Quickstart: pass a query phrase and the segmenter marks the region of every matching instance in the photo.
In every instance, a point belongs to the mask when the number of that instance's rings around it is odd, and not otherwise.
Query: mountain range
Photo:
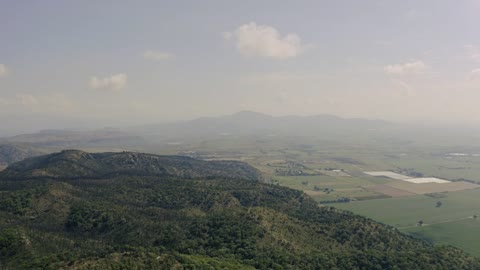
[[[355,130],[358,132],[367,131],[374,129],[381,129],[394,124],[381,120],[359,119],[350,119],[329,115],[299,116],[273,116],[261,113],[249,111],[242,111],[234,114],[221,117],[204,117],[188,121],[165,124],[157,124],[137,127],[136,130],[142,130],[148,134],[156,134],[182,136],[216,135],[223,134],[248,135],[276,134],[281,135],[299,135],[303,134],[310,135],[316,135],[328,133],[342,133]]]
[[[41,154],[50,153],[65,149],[77,148],[110,151],[149,149],[153,145],[160,145],[172,141],[196,141],[204,139],[213,139],[230,135],[241,136],[315,136],[321,138],[337,138],[374,134],[395,127],[395,124],[379,120],[357,119],[346,119],[329,115],[305,116],[290,116],[276,117],[260,113],[248,111],[245,111],[222,117],[204,117],[188,121],[159,124],[144,125],[126,128],[108,128],[93,130],[44,130],[29,134],[21,134],[9,137],[0,138],[0,166]]]

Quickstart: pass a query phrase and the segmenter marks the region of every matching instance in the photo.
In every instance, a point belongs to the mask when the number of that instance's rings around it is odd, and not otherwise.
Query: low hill
[[[77,150],[65,150],[58,153],[42,156],[30,158],[11,165],[6,169],[0,173],[1,178],[25,179],[36,178],[65,179],[92,178],[103,178],[115,175],[161,176],[178,177],[186,179],[205,179],[212,178],[235,179],[243,179],[256,180],[260,179],[260,173],[255,169],[242,162],[232,161],[204,161],[182,156],[162,156],[149,154],[129,152],[101,153],[89,153]]]
[[[480,269],[480,261],[453,247],[437,247],[403,234],[393,228],[354,214],[329,207],[320,207],[303,192],[258,182],[256,171],[248,165],[239,163],[199,161],[187,158],[158,156],[135,153],[114,153],[92,154],[79,151],[66,151],[59,153],[30,159],[11,165],[5,173],[0,174],[0,265],[2,269]],[[35,176],[34,171],[45,171],[41,178]]]

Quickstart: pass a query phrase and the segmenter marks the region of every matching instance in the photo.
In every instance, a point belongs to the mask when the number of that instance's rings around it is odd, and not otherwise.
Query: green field
[[[434,198],[422,195],[407,197],[376,200],[336,204],[335,207],[353,212],[396,227],[405,232],[411,233],[436,243],[454,245],[460,247],[477,256],[480,256],[480,234],[477,233],[480,229],[480,221],[472,218],[475,214],[480,216],[480,189],[447,193],[447,197],[443,198]],[[424,223],[423,227],[416,226],[421,219]],[[436,207],[437,202],[442,202],[441,207]]]
[[[480,234],[478,233],[480,230],[480,220],[476,219],[466,219],[445,223],[435,224],[428,226],[410,228],[402,230],[403,231],[433,242],[439,244],[452,245],[461,248],[475,256],[480,256]]]
[[[385,178],[363,177],[365,178],[353,177],[336,177],[322,175],[318,176],[275,176],[273,179],[277,181],[280,185],[287,186],[296,189],[302,190],[318,201],[323,201],[336,200],[342,198],[354,198],[360,200],[367,198],[384,198],[384,195],[364,189],[362,186],[387,183],[393,181]],[[327,188],[327,192],[323,191]]]
[[[448,197],[442,198],[434,198],[423,195],[377,200],[372,200],[357,202],[353,202],[346,204],[335,204],[336,207],[354,212],[360,214],[396,227],[415,226],[419,220],[423,220],[426,224],[440,222],[447,220],[458,219],[480,214],[480,189],[446,193]],[[441,207],[436,207],[436,202],[442,202]]]

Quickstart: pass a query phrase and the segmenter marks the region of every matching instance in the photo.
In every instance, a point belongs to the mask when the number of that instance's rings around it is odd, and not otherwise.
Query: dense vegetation
[[[192,179],[221,178],[224,179],[243,179],[256,180],[259,176],[258,171],[244,163],[235,161],[216,161],[208,162],[183,156],[162,156],[129,152],[107,153],[91,153],[75,150],[66,150],[61,152],[45,156],[30,158],[14,164],[10,165],[7,170],[0,173],[0,177],[11,179],[39,178],[48,179],[65,179],[69,180],[83,178],[106,178],[121,175],[154,176],[171,176]]]
[[[261,183],[255,169],[239,162],[207,162],[186,158],[127,153],[88,154],[80,151],[66,151],[61,153],[36,158],[15,164],[0,175],[0,268],[17,269],[149,269],[424,269],[480,269],[479,261],[452,247],[435,247],[402,234],[393,228],[353,214],[328,207],[320,207],[301,191]],[[136,164],[121,170],[123,164],[131,164],[132,159]]]

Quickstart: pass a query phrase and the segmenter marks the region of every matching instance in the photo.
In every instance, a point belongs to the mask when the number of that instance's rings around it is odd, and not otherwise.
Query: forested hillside
[[[40,178],[61,179],[94,178],[101,178],[110,177],[116,175],[166,176],[190,179],[220,178],[229,179],[243,179],[258,180],[260,175],[258,171],[244,163],[235,161],[217,161],[207,162],[183,156],[162,156],[129,152],[107,153],[89,153],[77,150],[65,150],[63,151],[49,155],[32,158],[13,164],[0,174],[0,177],[13,179]]]
[[[287,188],[261,183],[259,173],[248,165],[238,162],[210,162],[181,157],[158,156],[135,153],[115,153],[93,154],[77,151],[65,151],[60,153],[29,159],[12,165],[0,174],[0,269],[480,269],[479,261],[452,247],[435,247],[400,233],[393,228],[353,214],[328,207],[320,207],[304,193]]]

